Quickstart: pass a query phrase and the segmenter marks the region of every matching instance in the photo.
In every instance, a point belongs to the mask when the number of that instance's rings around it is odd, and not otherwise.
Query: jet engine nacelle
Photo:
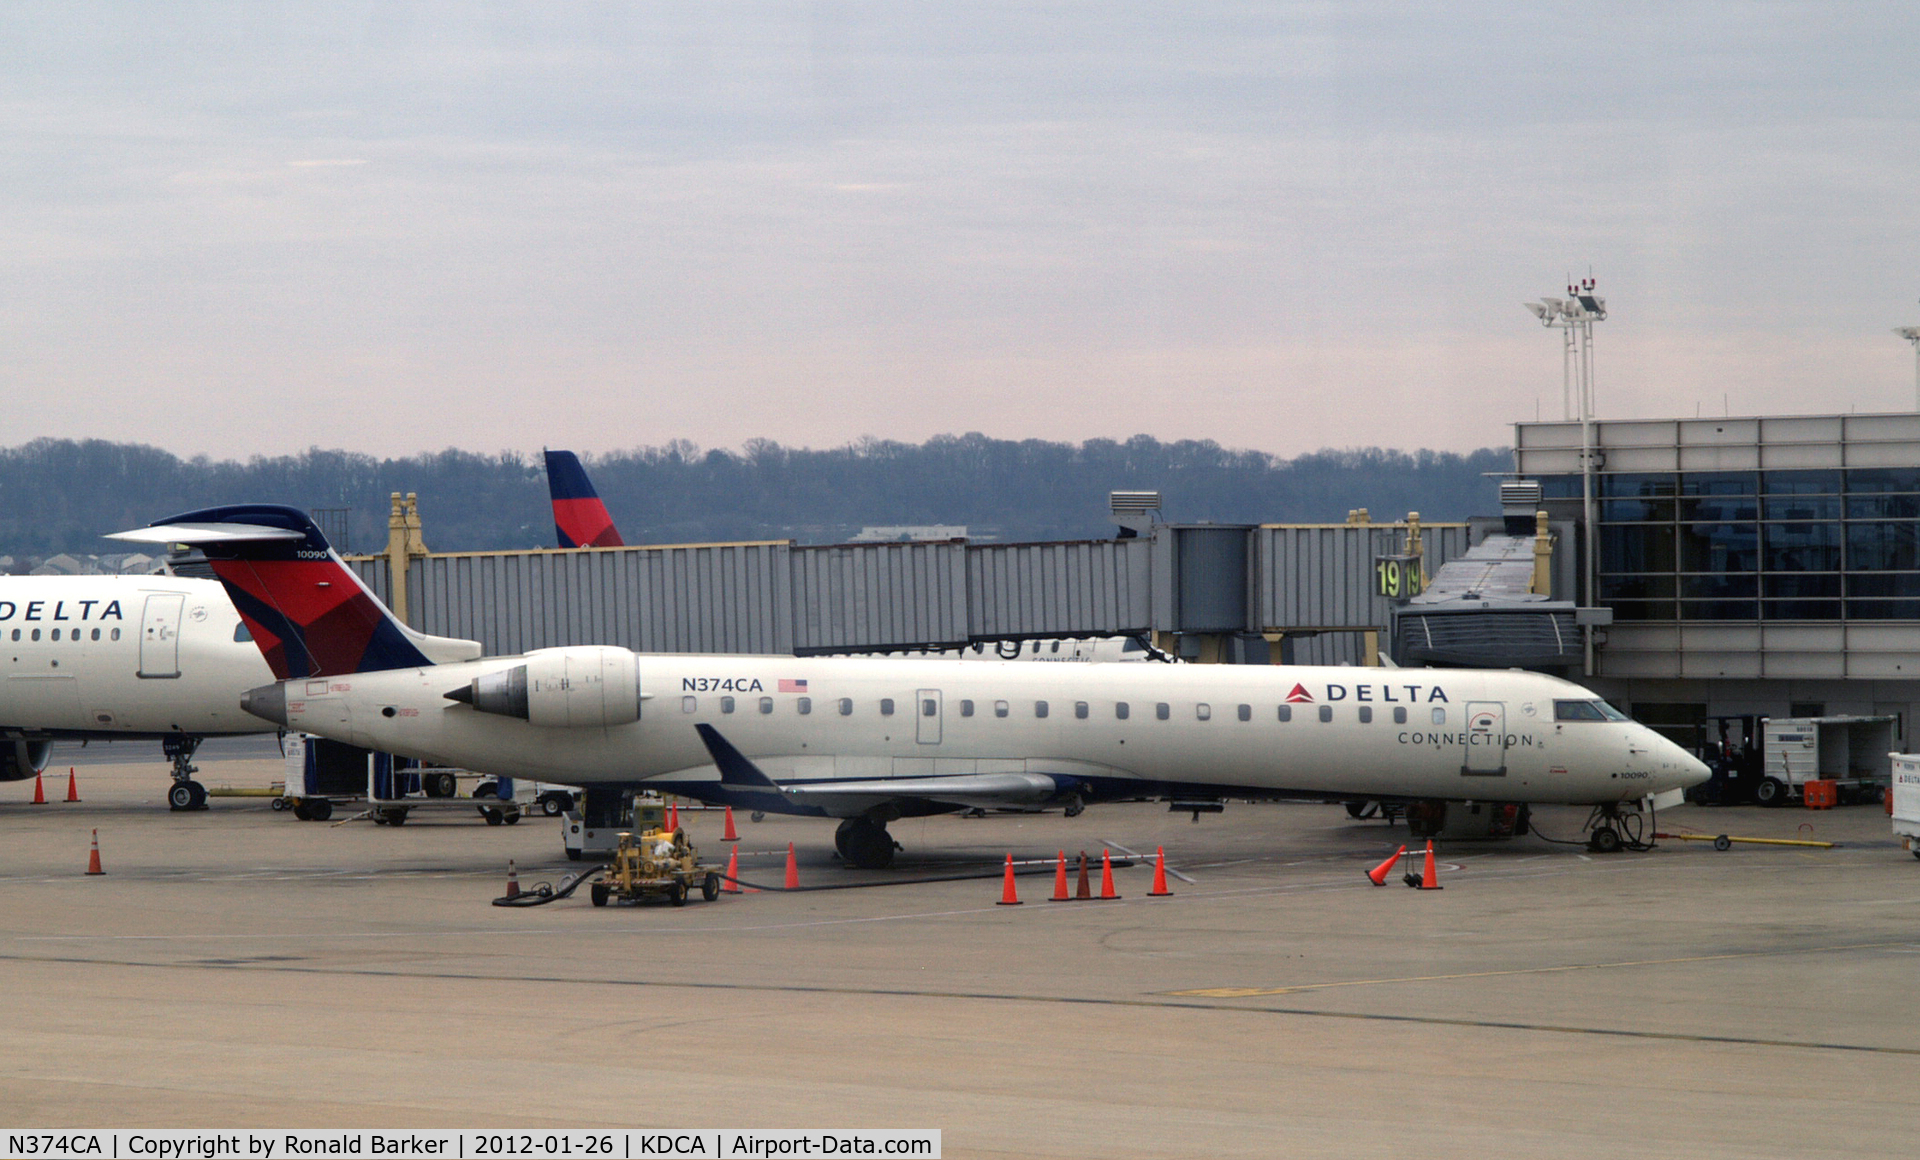
[[[586,646],[535,650],[522,663],[474,679],[455,699],[465,701],[481,712],[518,718],[540,727],[595,727],[628,724],[640,716],[640,693],[637,656],[628,649],[604,646]]]
[[[50,758],[52,740],[29,740],[17,737],[0,739],[0,781],[16,781],[28,779],[43,771]]]

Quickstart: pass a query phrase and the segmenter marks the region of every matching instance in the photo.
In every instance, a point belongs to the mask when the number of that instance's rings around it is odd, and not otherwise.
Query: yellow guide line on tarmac
[[[1797,954],[1811,954],[1913,946],[1914,939],[1887,942],[1851,944],[1813,948],[1731,953],[1659,959],[1569,965],[1505,970],[1299,984],[1265,988],[1230,987],[1206,988],[1160,992],[1171,997],[1244,998],[1297,993],[1325,989],[1405,983],[1546,974],[1747,959]]]

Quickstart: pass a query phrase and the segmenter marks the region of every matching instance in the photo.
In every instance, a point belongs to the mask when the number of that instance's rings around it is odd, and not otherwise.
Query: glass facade
[[[1630,473],[1596,475],[1598,598],[1622,621],[1689,621],[1920,620],[1920,468],[1880,468]],[[1582,486],[1579,475],[1543,477],[1543,492],[1552,499],[1578,498]]]

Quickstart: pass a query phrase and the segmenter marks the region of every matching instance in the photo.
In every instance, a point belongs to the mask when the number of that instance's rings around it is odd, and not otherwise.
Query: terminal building
[[[1892,715],[1897,719],[1896,740],[1905,748],[1907,727],[1920,703],[1920,413],[1598,421],[1533,422],[1515,425],[1516,476],[1539,483],[1543,507],[1555,522],[1576,527],[1581,557],[1579,603],[1610,611],[1611,623],[1595,629],[1590,685],[1637,717],[1676,736],[1711,730],[1715,719],[1748,716]]]

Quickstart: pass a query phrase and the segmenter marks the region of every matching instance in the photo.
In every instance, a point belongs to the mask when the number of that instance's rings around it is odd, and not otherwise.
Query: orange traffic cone
[[[1052,901],[1063,901],[1070,900],[1064,854],[1064,850],[1060,850],[1058,857],[1053,895],[1048,899]]]
[[[1437,883],[1437,877],[1433,841],[1429,838],[1426,849],[1423,875],[1416,875],[1410,871],[1403,878],[1407,886],[1425,890],[1433,890],[1444,889]]]
[[[741,893],[741,888],[737,882],[738,868],[737,848],[730,852],[730,857],[721,886],[722,893]]]
[[[1110,853],[1103,849],[1102,872],[1102,886],[1100,900],[1114,900],[1122,897],[1116,892],[1111,870]]]
[[[1396,863],[1406,852],[1406,848],[1403,844],[1386,860],[1371,870],[1367,872],[1367,876],[1372,883],[1377,886],[1384,886],[1387,877]]]
[[[734,842],[739,840],[734,821],[732,809],[730,805],[726,807],[725,814],[724,832],[721,841]]]
[[[788,890],[798,889],[800,885],[798,876],[797,861],[794,846],[790,841],[785,873],[784,888]]]
[[[77,783],[74,769],[70,766],[69,779],[69,783],[66,796],[65,801],[69,803],[79,803],[82,799],[78,796],[77,789]]]
[[[670,834],[679,829],[679,823],[676,803],[669,803],[666,819],[665,829]]]
[[[47,804],[43,789],[42,778],[40,774],[36,772],[34,793],[31,805]]]
[[[1082,850],[1079,856],[1079,867],[1077,887],[1075,900],[1085,900],[1091,898],[1088,874],[1088,864],[1086,852]]]
[[[1170,896],[1172,893],[1167,884],[1166,866],[1163,847],[1156,847],[1156,864],[1153,884],[1148,896],[1153,897]]]
[[[1006,906],[1023,904],[1017,895],[1014,867],[1010,852],[1006,856],[1003,890],[1003,898],[996,904]]]
[[[92,831],[92,842],[88,867],[85,873],[89,875],[102,875],[104,872],[102,868],[98,843],[98,834],[97,828]]]
[[[510,858],[507,876],[507,885],[506,898],[511,899],[519,897],[521,892],[517,877],[517,872],[514,861]]]

